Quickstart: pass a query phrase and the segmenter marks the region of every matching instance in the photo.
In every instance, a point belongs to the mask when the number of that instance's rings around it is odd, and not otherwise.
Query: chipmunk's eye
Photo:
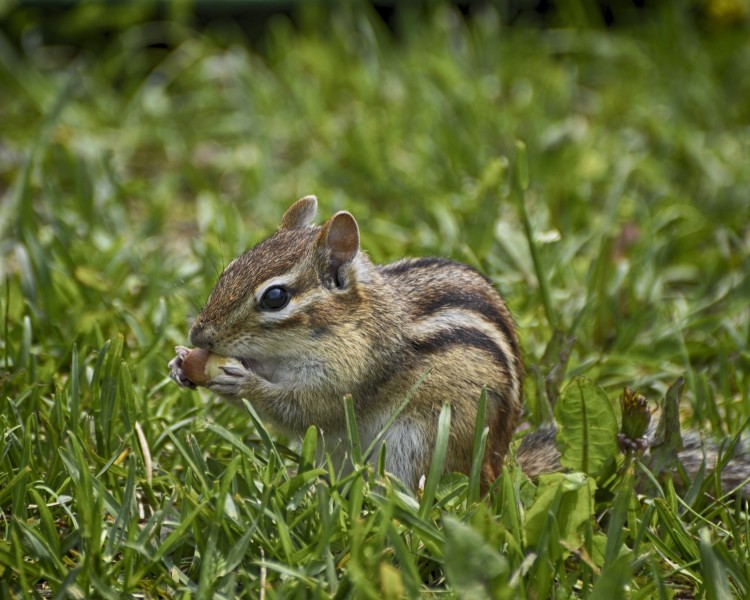
[[[266,290],[261,297],[259,305],[262,310],[278,310],[286,306],[290,298],[290,293],[284,288],[280,286],[273,286]]]

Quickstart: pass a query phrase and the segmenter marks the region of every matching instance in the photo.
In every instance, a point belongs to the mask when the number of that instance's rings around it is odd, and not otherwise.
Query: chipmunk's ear
[[[317,198],[313,195],[308,195],[296,201],[284,214],[282,218],[279,230],[303,228],[309,226],[312,222],[317,212]]]
[[[324,276],[337,287],[344,287],[348,282],[348,275],[342,267],[349,265],[359,252],[360,239],[358,225],[353,216],[344,210],[334,215],[323,225],[317,241],[319,259],[325,263],[321,265]]]

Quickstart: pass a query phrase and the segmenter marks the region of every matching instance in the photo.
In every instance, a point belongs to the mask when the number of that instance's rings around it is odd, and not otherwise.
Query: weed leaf
[[[601,473],[606,465],[612,461],[618,450],[617,443],[617,423],[614,411],[607,395],[601,388],[588,379],[578,376],[564,390],[555,407],[555,413],[559,428],[557,436],[558,446],[561,452],[561,464],[571,470],[585,473],[595,476]]]

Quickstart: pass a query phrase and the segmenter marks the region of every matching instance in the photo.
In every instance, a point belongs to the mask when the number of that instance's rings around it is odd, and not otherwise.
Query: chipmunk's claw
[[[224,373],[216,376],[206,383],[206,387],[216,394],[229,398],[238,400],[243,397],[247,397],[248,390],[251,389],[256,382],[257,376],[251,371],[242,366],[230,365],[220,367]]]
[[[232,365],[227,365],[221,367],[225,374],[235,377],[242,377],[246,376],[249,372],[246,368]]]
[[[170,378],[175,381],[179,385],[191,389],[195,389],[197,386],[185,376],[182,368],[184,359],[191,350],[182,346],[178,346],[175,348],[176,356],[168,364]]]

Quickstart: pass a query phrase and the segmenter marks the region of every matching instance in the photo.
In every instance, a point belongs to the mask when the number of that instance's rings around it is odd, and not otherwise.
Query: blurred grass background
[[[378,263],[431,253],[475,264],[495,281],[518,321],[527,367],[546,370],[542,357],[556,327],[576,340],[565,379],[585,373],[615,395],[627,384],[656,400],[679,375],[687,375],[686,421],[717,436],[737,433],[750,415],[750,102],[748,3],[743,0],[711,0],[689,3],[598,3],[579,0],[540,10],[542,3],[400,4],[377,10],[365,3],[263,5],[220,4],[208,15],[208,3],[6,3],[0,6],[0,303],[0,393],[3,402],[0,494],[5,515],[30,516],[28,489],[72,496],[71,465],[100,472],[107,495],[119,493],[128,474],[116,460],[125,449],[135,449],[132,478],[146,477],[134,423],[141,423],[158,468],[164,498],[195,485],[184,480],[184,457],[204,456],[219,479],[238,447],[203,426],[208,416],[242,439],[255,439],[251,423],[197,393],[187,394],[166,381],[166,363],[228,260],[272,232],[287,205],[308,192],[318,195],[323,215],[347,208],[361,223],[363,246]],[[34,534],[6,526],[5,591],[16,593],[41,570],[61,589],[70,565],[23,567],[19,546],[35,557]],[[518,141],[525,143],[530,183],[524,200],[540,262],[535,270],[520,210]],[[539,394],[531,377],[526,387],[531,421],[540,418]],[[195,456],[169,437],[197,435]],[[61,526],[64,554],[81,541]],[[540,294],[540,277],[549,282],[549,313]],[[246,589],[259,585],[251,569]]]

